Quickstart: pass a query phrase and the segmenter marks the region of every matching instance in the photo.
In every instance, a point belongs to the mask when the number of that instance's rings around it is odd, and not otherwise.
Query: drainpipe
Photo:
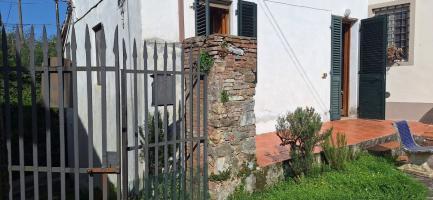
[[[178,0],[178,14],[179,34],[179,41],[181,42],[185,39],[185,35],[184,18],[184,0]]]

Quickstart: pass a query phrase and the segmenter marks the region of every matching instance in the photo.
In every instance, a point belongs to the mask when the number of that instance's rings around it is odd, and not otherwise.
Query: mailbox
[[[153,78],[152,87],[152,106],[174,105],[175,101],[174,89],[173,80],[176,77],[171,75],[157,74],[155,78],[152,74],[150,78]]]

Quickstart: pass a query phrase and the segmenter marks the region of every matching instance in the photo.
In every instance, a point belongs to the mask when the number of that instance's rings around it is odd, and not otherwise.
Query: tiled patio
[[[392,125],[392,121],[384,120],[373,120],[352,119],[342,120],[323,123],[322,131],[332,127],[334,130],[333,135],[338,132],[345,133],[348,145],[352,145],[394,134],[395,131]],[[280,138],[273,132],[256,136],[256,153],[259,166],[264,166],[290,159],[289,151],[287,146],[280,146]],[[409,125],[413,133],[417,135],[433,138],[433,125],[429,125],[418,122],[409,122]],[[315,150],[316,154],[322,150],[318,147]]]

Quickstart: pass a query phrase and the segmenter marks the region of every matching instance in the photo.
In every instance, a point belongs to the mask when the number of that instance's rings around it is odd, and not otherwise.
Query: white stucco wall
[[[367,17],[368,2],[361,0],[351,1],[337,0],[315,1],[285,0],[274,1],[258,0],[258,82],[256,90],[256,103],[255,107],[257,134],[274,131],[276,117],[288,111],[292,111],[299,106],[312,106],[319,112],[324,120],[329,120],[330,98],[330,77],[331,35],[330,28],[332,15],[343,16],[346,9],[351,9],[351,18],[363,19]],[[349,110],[352,114],[356,114],[357,103],[358,41],[359,20],[352,26],[351,37]],[[322,79],[323,73],[327,73],[327,78]]]

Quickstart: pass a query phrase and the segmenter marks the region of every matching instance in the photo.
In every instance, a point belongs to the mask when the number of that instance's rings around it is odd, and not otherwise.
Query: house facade
[[[257,37],[257,68],[254,112],[255,116],[256,134],[260,134],[274,131],[277,118],[282,114],[302,106],[314,107],[324,121],[340,119],[344,117],[384,118],[385,104],[386,30],[386,18],[369,16],[368,2],[364,0],[332,0],[312,1],[290,0],[209,0],[209,20],[206,20],[206,4],[202,1],[193,0],[163,1],[157,0],[139,1],[119,0],[115,3],[111,1],[89,0],[71,0],[73,8],[66,37],[66,46],[70,45],[72,23],[76,31],[78,58],[85,58],[86,25],[88,27],[92,49],[91,61],[93,66],[98,64],[100,36],[104,35],[106,40],[107,66],[113,66],[115,61],[112,53],[115,30],[118,27],[119,45],[127,53],[126,68],[133,66],[134,42],[138,47],[136,53],[138,70],[144,65],[142,44],[146,41],[148,55],[152,55],[154,41],[156,42],[158,57],[162,58],[164,42],[175,43],[175,49],[180,58],[181,42],[190,37],[215,33],[253,37]],[[78,75],[79,92],[78,97],[79,117],[85,133],[88,129],[89,120],[87,109],[86,76],[80,76],[81,71]],[[115,121],[116,96],[113,82],[107,82],[107,122]],[[114,151],[116,147],[116,123],[107,123],[107,151]],[[101,137],[101,110],[99,106],[93,106],[93,137]],[[101,89],[96,72],[92,76],[92,96],[95,101],[101,98]],[[94,141],[96,156],[102,155],[102,141]],[[134,141],[134,129],[128,129],[128,141]],[[128,165],[130,178],[135,176],[134,165]],[[86,59],[78,59],[77,66],[86,66]],[[128,118],[128,127],[136,127],[132,118]],[[127,104],[134,104],[132,96],[126,96]],[[136,109],[144,112],[143,103],[138,103]],[[144,115],[139,114],[137,121],[144,123]],[[163,58],[156,61],[161,71]],[[138,77],[138,85],[143,85],[143,80]],[[148,60],[149,66],[153,66],[153,60]],[[179,58],[175,66],[181,66]],[[82,155],[83,163],[88,160]],[[119,60],[124,60],[121,52]],[[108,80],[114,74],[107,75]],[[128,92],[134,88],[127,87]],[[378,39],[370,42],[371,38]],[[139,86],[138,91],[144,89]]]
[[[433,67],[429,60],[429,54],[433,49],[433,45],[432,26],[429,25],[433,15],[430,11],[433,7],[433,2],[426,0],[369,0],[369,16],[385,14],[389,14],[388,35],[388,46],[394,46],[403,50],[403,58],[392,64],[388,67],[386,75],[386,88],[387,92],[386,105],[386,118],[394,120],[401,119],[420,121],[427,123],[433,123],[433,93],[429,86],[433,84],[433,81],[430,76],[433,72]]]

